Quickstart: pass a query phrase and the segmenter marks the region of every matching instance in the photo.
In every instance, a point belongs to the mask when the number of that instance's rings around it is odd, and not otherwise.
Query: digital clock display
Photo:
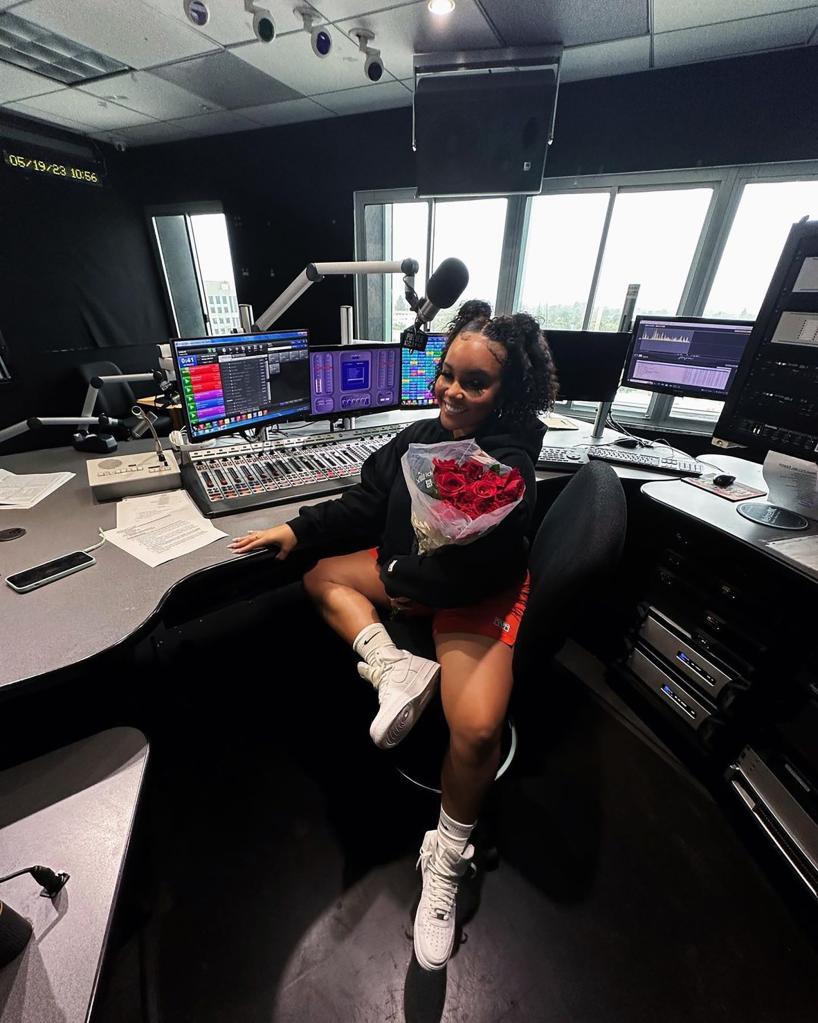
[[[4,163],[10,168],[92,185],[101,186],[103,182],[101,172],[97,169],[86,167],[82,167],[52,157],[46,158],[17,151],[3,150]]]

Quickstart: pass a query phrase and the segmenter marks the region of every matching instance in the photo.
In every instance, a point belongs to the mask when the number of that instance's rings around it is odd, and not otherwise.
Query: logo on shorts
[[[506,633],[510,632],[511,625],[503,620],[499,618],[495,618],[493,622],[494,625]]]

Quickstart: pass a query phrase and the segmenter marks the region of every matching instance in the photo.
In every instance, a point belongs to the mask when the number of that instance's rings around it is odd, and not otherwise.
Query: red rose
[[[460,492],[463,488],[463,481],[456,474],[450,471],[435,472],[434,479],[436,487],[441,498],[446,499],[451,498]]]

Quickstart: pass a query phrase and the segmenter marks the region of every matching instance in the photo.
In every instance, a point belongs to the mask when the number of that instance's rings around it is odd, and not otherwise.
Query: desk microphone
[[[23,951],[31,936],[32,928],[30,922],[15,911],[8,905],[0,901],[0,967],[10,962]],[[55,872],[51,868],[37,865],[14,872],[0,879],[1,883],[29,872],[42,888],[40,896],[53,899],[69,879],[69,875],[64,872]]]
[[[149,429],[154,439],[158,459],[162,464],[167,465],[167,460],[160,441],[153,424],[157,420],[157,416],[135,404],[132,408],[132,414],[137,417],[140,421],[131,431],[133,438],[139,438]]]
[[[402,332],[400,339],[402,344],[409,349],[425,351],[428,338],[424,328],[432,321],[440,310],[451,307],[463,293],[469,282],[469,272],[464,263],[457,258],[449,257],[443,261],[429,278],[426,291],[426,297],[420,300],[418,304],[415,324]]]

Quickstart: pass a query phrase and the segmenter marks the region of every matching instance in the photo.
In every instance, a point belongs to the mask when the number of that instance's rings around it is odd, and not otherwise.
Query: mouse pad
[[[729,501],[735,502],[763,495],[767,492],[736,482],[727,487],[716,486],[713,482],[716,473],[694,478],[684,478],[684,482],[715,494],[720,497]]]

